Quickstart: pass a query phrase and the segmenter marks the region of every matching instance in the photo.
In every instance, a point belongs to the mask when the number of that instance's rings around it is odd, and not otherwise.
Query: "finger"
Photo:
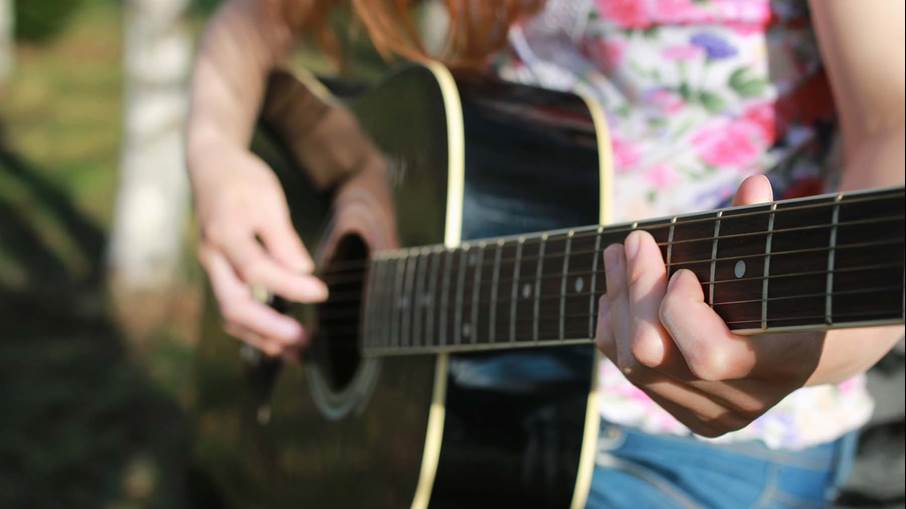
[[[239,280],[226,258],[215,250],[205,248],[202,257],[202,263],[208,273],[212,288],[220,307],[221,315],[226,323],[246,329],[261,337],[274,339],[285,344],[295,344],[305,340],[304,330],[297,321],[276,311],[271,308],[252,299],[250,291],[244,283]]]
[[[260,285],[290,301],[305,302],[321,302],[327,298],[327,289],[323,282],[312,276],[295,273],[274,261],[255,239],[237,234],[229,239],[223,246],[223,250],[229,261],[244,282],[249,285]]]
[[[245,343],[250,345],[261,351],[267,355],[273,357],[281,354],[285,348],[283,344],[277,340],[270,338],[266,338],[255,333],[249,329],[240,325],[227,323],[224,327],[225,332],[231,336],[240,340]]]
[[[614,339],[615,355],[612,359],[624,374],[629,376],[635,364],[628,344],[630,332],[629,304],[627,299],[625,258],[624,247],[620,244],[612,244],[604,250],[604,256],[606,283],[606,297],[608,301],[610,324]]]
[[[616,351],[613,333],[609,316],[609,300],[605,294],[599,300],[598,312],[596,328],[596,344],[599,350],[608,358],[612,361],[616,363]]]
[[[701,286],[694,273],[683,268],[672,276],[660,308],[661,321],[673,339],[678,349],[692,373],[702,380],[716,381],[742,378],[751,375],[758,359],[752,341],[748,338],[731,333],[723,320],[705,301]],[[761,362],[771,362],[763,358]]]
[[[736,206],[748,205],[773,201],[773,196],[772,187],[768,178],[763,175],[755,175],[746,178],[741,184],[736,193],[733,200],[733,205]]]
[[[314,264],[297,233],[290,220],[286,218],[285,220],[266,222],[257,229],[268,251],[279,264],[297,274],[310,274],[314,268]]]
[[[629,326],[628,349],[636,361],[647,367],[662,368],[666,366],[674,347],[670,336],[660,323],[659,309],[666,290],[667,277],[665,265],[659,248],[655,240],[647,231],[634,231],[625,239],[625,249],[628,279],[627,292],[630,313]]]

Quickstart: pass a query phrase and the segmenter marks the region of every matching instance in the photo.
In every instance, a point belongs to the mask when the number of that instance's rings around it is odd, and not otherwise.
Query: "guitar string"
[[[825,325],[831,325],[862,321],[867,316],[868,321],[886,320],[901,317],[895,312],[885,313],[881,312],[869,313],[861,311],[835,313],[834,317],[839,319],[826,323],[827,314],[806,314],[777,318],[768,318],[765,333],[770,333],[773,327],[783,327],[776,322],[799,322],[809,319],[808,323],[794,325],[813,326],[819,328]],[[463,341],[450,344],[438,345],[422,345],[406,346],[394,345],[393,348],[411,349],[426,348],[440,348],[446,346],[468,346],[476,343],[483,344],[494,343],[503,345],[516,343],[520,344],[537,342],[533,339],[519,339],[511,340],[508,328],[501,336],[479,336],[473,340],[471,337],[461,338]],[[758,324],[762,321],[760,317],[755,319],[725,321],[731,331],[740,329],[761,328],[759,324],[753,327],[747,326]],[[345,327],[330,327],[328,333],[361,334],[363,327],[357,326],[349,326],[348,321]],[[580,326],[575,329],[583,335],[588,332],[587,321],[590,316],[596,318],[598,313],[583,316],[583,323],[580,332]],[[553,342],[563,340],[559,337],[551,337],[547,338],[539,338],[538,341]],[[516,331],[531,335],[532,330],[528,327],[523,331]],[[374,348],[365,345],[365,349]],[[448,328],[448,332],[452,332],[452,328]],[[855,317],[857,320],[848,320]],[[435,331],[440,334],[440,330]]]
[[[833,249],[848,249],[855,245],[842,245],[835,248],[816,248],[808,250],[802,250],[788,251],[757,255],[741,255],[729,257],[721,257],[713,259],[714,262],[733,260],[750,260],[759,269],[763,267],[763,258],[809,251],[814,252],[829,251]],[[551,280],[591,275],[605,274],[607,270],[578,270],[541,275],[541,279]],[[761,280],[766,279],[764,275],[746,278],[705,280],[700,282],[704,285],[732,283],[742,281]],[[778,274],[769,274],[768,279],[824,274],[825,275],[830,271],[826,270],[820,271]],[[876,264],[864,264],[837,268],[830,272],[864,271],[874,269]],[[688,265],[693,265],[701,263],[711,263],[711,260],[694,260],[692,261],[674,263],[664,267],[669,271],[675,268],[683,268]],[[498,285],[502,282],[511,283],[520,281],[527,283],[539,280],[536,276],[531,275],[524,278],[504,278],[498,280]],[[862,244],[855,247],[873,247],[890,243],[886,241]],[[348,297],[345,293],[333,294],[330,300],[336,302],[340,295]],[[903,264],[882,264],[881,268],[900,266]],[[458,270],[450,271],[451,276],[460,274]],[[468,288],[474,288],[473,284],[469,281]],[[480,286],[489,282],[483,281]],[[364,277],[359,280],[364,282]],[[358,294],[360,292],[348,292]]]
[[[862,203],[889,200],[902,200],[904,191],[899,189],[890,191],[879,191],[875,194],[853,198],[844,193],[841,201],[824,201],[817,203],[809,203],[770,210],[772,204],[783,206],[791,201],[780,201],[754,205],[753,207],[769,209],[737,214],[734,213],[744,207],[729,207],[708,212],[674,216],[676,220],[664,217],[657,219],[631,223],[623,223],[604,227],[603,231],[599,232],[600,225],[588,225],[576,227],[572,239],[578,239],[603,234],[630,232],[636,229],[650,230],[664,228],[668,228],[673,225],[684,225],[749,218],[774,215],[781,216],[791,212],[825,207],[829,209]],[[513,241],[521,237],[526,242],[540,242],[545,232],[531,232],[520,236],[508,236],[502,239],[489,239],[466,241],[456,248],[447,248],[439,244],[410,248],[393,249],[382,252],[386,254],[410,250],[423,250],[437,252],[463,250],[482,244],[486,246],[496,245],[502,242]],[[347,264],[357,264],[354,266],[363,266],[357,260],[348,262],[336,262],[332,265],[341,267]],[[822,197],[816,197],[815,200],[832,200],[836,195],[827,195]],[[706,213],[709,217],[695,217]],[[568,236],[568,232],[555,234]],[[721,217],[717,217],[718,212],[724,213]],[[892,204],[895,208],[899,208],[898,204]]]
[[[704,237],[661,242],[655,243],[660,247],[669,247],[698,242],[710,242],[759,236],[764,236],[783,233],[812,230],[823,228],[829,229],[848,226],[867,225],[903,220],[906,216],[902,215],[897,215],[871,219],[850,221],[776,229],[762,231]],[[315,273],[319,276],[324,276],[352,272],[356,269],[364,269],[374,262],[373,260],[363,260],[355,262],[347,262],[349,269],[329,270]],[[544,260],[564,257],[568,254],[564,251],[542,256],[532,256],[500,258],[499,263],[515,261],[530,261],[540,259]],[[571,256],[589,254],[596,254],[604,250],[585,250],[568,253]],[[450,254],[462,256],[468,253],[467,248],[455,248]],[[481,262],[480,267],[493,266],[497,261]],[[420,254],[415,254],[391,259],[408,258],[413,259]],[[611,233],[606,231],[601,233],[602,237]],[[327,267],[333,269],[334,265],[332,264]],[[392,260],[384,258],[379,261]],[[740,216],[730,216],[731,219]],[[636,228],[644,230],[646,228]],[[427,253],[431,255],[435,253]]]
[[[837,290],[829,292],[816,292],[785,296],[779,296],[755,299],[718,301],[707,305],[711,307],[744,304],[757,304],[760,310],[762,303],[799,299],[835,297],[845,295],[881,293],[896,290],[903,290],[903,285],[889,285],[847,290]],[[329,317],[338,320],[361,315],[361,308],[357,306],[345,316],[337,316],[336,311],[326,312]],[[522,300],[526,304],[532,304],[536,301],[553,300],[559,300],[564,297],[553,296]],[[568,297],[588,297],[593,295],[597,298],[604,295],[604,292],[583,292],[571,295]],[[461,307],[465,300],[444,308],[431,308],[430,312],[436,312],[444,309],[449,310]],[[405,308],[396,307],[390,312],[393,314],[412,313]],[[497,305],[514,302],[510,300],[498,300]],[[530,313],[533,316],[522,318],[529,321],[534,319],[534,313]],[[422,308],[418,313],[427,312],[429,308]],[[559,319],[560,314],[555,314],[551,319]],[[345,306],[346,310],[352,309],[350,306]],[[588,313],[576,316],[589,316]],[[582,302],[583,306],[587,306],[587,302]],[[324,311],[330,311],[329,307]],[[590,316],[595,316],[593,312]]]

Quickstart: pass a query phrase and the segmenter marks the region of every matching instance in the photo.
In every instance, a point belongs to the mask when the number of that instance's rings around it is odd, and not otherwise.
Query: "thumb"
[[[763,175],[755,175],[746,178],[741,184],[738,189],[732,203],[735,206],[749,205],[773,201],[773,194],[771,184],[768,178]]]

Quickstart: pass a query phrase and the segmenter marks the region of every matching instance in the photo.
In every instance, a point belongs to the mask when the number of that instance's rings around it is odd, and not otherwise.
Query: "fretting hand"
[[[625,245],[611,245],[604,252],[607,292],[600,300],[596,343],[600,350],[636,385],[667,411],[697,434],[712,437],[741,429],[809,380],[821,359],[825,332],[742,336],[732,333],[721,318],[705,301],[701,283],[690,270],[679,270],[668,281],[665,264],[654,238],[645,231],[635,231],[625,239]],[[746,178],[737,192],[734,204],[745,205],[771,201],[772,193],[769,181],[763,176]]]

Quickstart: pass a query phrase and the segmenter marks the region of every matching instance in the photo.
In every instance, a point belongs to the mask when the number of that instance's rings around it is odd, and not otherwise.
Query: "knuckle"
[[[700,352],[689,360],[688,365],[691,372],[701,380],[713,382],[725,380],[728,372],[727,365],[727,357],[722,349],[718,348],[710,348]]]
[[[267,266],[262,260],[252,260],[239,267],[238,271],[242,279],[246,282],[263,283],[267,273]]]
[[[231,302],[221,302],[219,306],[220,315],[227,327],[234,327],[238,322],[240,317],[239,314],[239,306],[230,301]]]
[[[200,229],[202,240],[218,245],[222,243],[226,237],[229,228],[225,225],[223,221],[215,220],[211,220],[202,225]]]
[[[619,356],[617,363],[617,366],[621,372],[628,380],[634,384],[639,385],[644,382],[642,374],[643,374],[643,366],[638,363],[634,358],[625,356]]]

